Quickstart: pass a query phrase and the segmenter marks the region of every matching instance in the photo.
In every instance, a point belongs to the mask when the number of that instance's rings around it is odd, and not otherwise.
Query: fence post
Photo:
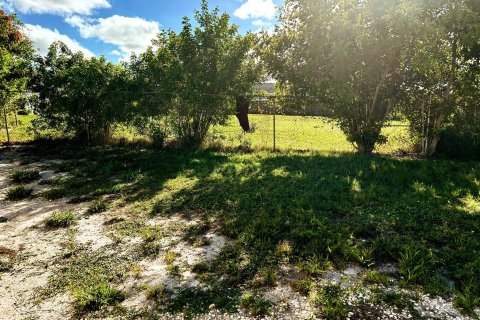
[[[275,103],[273,103],[273,150],[275,153],[276,149],[276,112]]]

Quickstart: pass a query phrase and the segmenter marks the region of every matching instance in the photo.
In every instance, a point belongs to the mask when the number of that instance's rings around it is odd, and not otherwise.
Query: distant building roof
[[[267,83],[262,83],[255,86],[255,91],[265,91],[272,94],[275,93],[276,89],[275,87],[275,83],[269,82],[265,82]]]

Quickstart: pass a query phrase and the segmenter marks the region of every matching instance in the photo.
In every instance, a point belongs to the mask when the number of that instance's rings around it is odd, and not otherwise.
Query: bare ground
[[[49,297],[40,297],[39,292],[46,286],[55,273],[59,259],[71,243],[87,246],[92,251],[111,246],[120,246],[120,251],[127,251],[134,246],[143,243],[138,236],[127,237],[120,241],[115,241],[108,226],[116,219],[122,219],[124,212],[121,208],[95,215],[87,215],[86,210],[88,203],[78,204],[70,204],[65,200],[48,201],[41,197],[35,197],[23,201],[15,202],[4,200],[7,190],[11,185],[9,175],[14,170],[35,168],[40,169],[47,167],[51,162],[32,163],[22,166],[20,155],[14,151],[0,151],[0,220],[0,258],[14,261],[12,268],[0,274],[0,320],[31,319],[69,319],[75,316],[72,306],[72,298],[68,290]],[[198,262],[212,260],[229,240],[211,230],[205,236],[208,240],[208,246],[195,247],[183,240],[180,234],[171,232],[162,238],[160,252],[156,258],[147,257],[137,262],[137,271],[127,276],[125,281],[117,287],[127,294],[122,305],[130,310],[148,310],[150,303],[146,297],[144,286],[164,285],[170,289],[200,286],[200,284],[190,268]],[[292,290],[290,283],[299,277],[294,267],[286,264],[280,272],[277,287],[263,289],[264,297],[276,303],[270,319],[313,319],[317,318],[306,297]],[[451,301],[422,295],[414,307],[422,314],[431,318],[454,319],[468,319],[453,308]],[[67,229],[47,229],[44,225],[44,220],[53,213],[72,209],[79,218],[76,225]],[[328,283],[339,283],[348,288],[356,285],[363,269],[353,266],[341,272],[333,271],[325,275],[321,281]],[[149,225],[174,230],[177,225],[189,225],[198,223],[195,218],[176,215],[168,218],[155,218],[148,221]],[[389,307],[369,306],[371,314],[368,318],[397,319],[410,318]],[[222,314],[213,307],[210,313],[197,317],[201,319],[251,319],[243,309],[236,314]],[[175,262],[180,268],[181,276],[173,277],[167,271],[167,264],[164,259],[166,252],[175,252],[178,256]],[[37,195],[49,186],[33,183],[29,185]],[[182,315],[157,315],[159,319],[183,319]],[[355,296],[353,300],[366,299],[369,294],[368,290]]]

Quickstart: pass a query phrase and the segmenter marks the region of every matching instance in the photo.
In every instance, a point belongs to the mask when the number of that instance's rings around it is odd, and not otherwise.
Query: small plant
[[[65,211],[63,212],[58,212],[53,214],[45,220],[45,225],[50,228],[63,228],[68,227],[72,225],[77,221],[77,217],[75,215],[73,211]]]
[[[178,254],[172,251],[168,251],[165,255],[164,259],[165,263],[169,265],[173,263],[174,263],[178,256]]]
[[[106,211],[108,206],[107,202],[106,201],[102,199],[99,199],[94,201],[89,205],[88,210],[87,212],[90,214],[100,213]]]
[[[14,260],[11,258],[3,258],[1,255],[0,258],[0,273],[9,271],[13,268],[14,264]]]
[[[421,248],[420,248],[413,244],[408,244],[400,254],[398,262],[398,272],[401,278],[401,283],[404,285],[408,285],[424,283],[427,277],[429,277],[429,273],[431,269],[433,260],[433,256],[431,251]]]
[[[310,293],[309,300],[313,307],[318,308],[323,315],[327,319],[343,319],[347,318],[348,314],[348,308],[344,301],[346,297],[346,292],[338,285],[328,285],[326,286],[313,288]]]
[[[270,268],[266,268],[260,270],[252,281],[252,286],[257,287],[270,286],[274,286],[277,284],[278,278],[278,273],[274,270]]]
[[[13,201],[17,201],[22,200],[28,198],[32,195],[33,191],[34,190],[30,188],[26,188],[25,186],[17,186],[10,188],[7,192],[7,199]]]
[[[174,264],[169,264],[166,268],[166,270],[170,275],[175,277],[179,277],[181,276],[180,267],[178,265]]]
[[[474,293],[474,287],[473,283],[466,285],[463,290],[455,295],[454,304],[455,307],[458,308],[468,315],[475,315],[474,311],[480,304],[480,297]]]
[[[276,250],[277,254],[283,257],[289,257],[293,252],[293,248],[289,241],[282,241],[277,245]]]
[[[153,242],[159,239],[160,237],[159,231],[154,229],[148,228],[147,228],[141,232],[141,237],[144,242]]]
[[[363,279],[365,283],[370,284],[380,284],[385,285],[389,284],[390,280],[388,276],[388,275],[379,272],[374,270],[369,270],[365,275],[364,279]]]
[[[40,177],[39,172],[36,170],[15,170],[17,171],[13,171],[9,178],[15,183],[30,183],[35,181],[39,179]]]
[[[48,200],[57,200],[63,198],[67,195],[67,190],[66,190],[62,188],[53,188],[49,190],[42,193],[42,196]]]
[[[310,292],[313,286],[313,282],[311,278],[309,277],[305,277],[305,278],[297,280],[291,283],[291,286],[293,290],[299,293],[304,295],[308,295]]]
[[[333,264],[327,259],[314,255],[314,256],[310,258],[307,262],[304,262],[299,265],[300,270],[301,270],[307,273],[308,275],[313,276],[320,276],[327,271],[332,270],[333,268]]]
[[[166,294],[166,290],[165,286],[161,285],[157,285],[159,286],[149,287],[148,287],[146,292],[146,296],[148,300],[160,300],[164,298]]]
[[[261,317],[265,316],[269,314],[272,308],[273,304],[270,300],[267,300],[260,296],[255,294],[250,293],[246,293],[241,297],[240,305],[253,317]]]
[[[103,280],[94,280],[93,283],[88,283],[76,289],[73,293],[75,309],[78,314],[83,314],[87,312],[100,310],[104,306],[108,306],[115,305],[121,302],[125,299],[125,294],[121,291],[115,288],[110,284]]]

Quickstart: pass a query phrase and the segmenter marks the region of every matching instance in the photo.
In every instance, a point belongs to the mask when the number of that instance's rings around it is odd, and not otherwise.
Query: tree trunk
[[[363,154],[368,155],[372,154],[375,147],[375,142],[368,142],[362,141],[358,141],[356,142],[357,146],[357,153],[359,154]]]
[[[244,96],[240,96],[236,98],[236,117],[238,118],[240,125],[245,132],[249,131],[250,129],[248,114],[249,110],[249,103],[250,105],[249,99]]]
[[[4,107],[3,110],[5,125],[7,137],[7,144],[10,144],[10,137],[8,123],[7,115],[6,111],[6,107]]]

